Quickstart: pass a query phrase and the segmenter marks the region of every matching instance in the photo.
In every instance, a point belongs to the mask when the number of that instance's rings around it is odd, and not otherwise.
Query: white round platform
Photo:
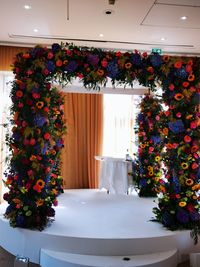
[[[41,232],[24,229],[10,227],[8,221],[3,216],[7,205],[4,203],[0,205],[0,245],[9,252],[15,255],[22,255],[28,257],[32,263],[40,263],[40,253],[41,249],[70,253],[88,255],[110,256],[137,255],[167,251],[167,250],[178,249],[180,257],[191,252],[199,251],[200,245],[194,246],[189,231],[178,231],[174,232],[166,230],[161,224],[150,221],[153,216],[152,208],[156,206],[153,198],[140,198],[136,195],[118,195],[106,194],[104,191],[84,189],[85,190],[67,190],[59,198],[59,204],[56,208],[56,218],[52,225]]]

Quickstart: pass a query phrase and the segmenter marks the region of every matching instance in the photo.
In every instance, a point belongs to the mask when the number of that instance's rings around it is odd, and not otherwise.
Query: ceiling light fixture
[[[162,36],[161,41],[165,41],[165,38],[163,37]]]
[[[31,7],[30,5],[24,5],[24,9],[28,10],[32,8]]]
[[[100,32],[99,37],[103,37],[105,36],[101,33]]]
[[[32,31],[37,32],[38,32],[38,29],[36,28]]]
[[[187,20],[187,16],[181,16],[180,19],[183,20]]]

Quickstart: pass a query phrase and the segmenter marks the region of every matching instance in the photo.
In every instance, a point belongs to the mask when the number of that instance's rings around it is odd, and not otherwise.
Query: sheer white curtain
[[[135,95],[109,94],[104,94],[104,120],[103,141],[103,156],[107,156],[114,157],[124,158],[128,151],[131,157],[136,150],[135,135],[134,131],[135,120],[138,109],[137,105],[141,97]]]
[[[4,175],[4,173],[7,167],[6,160],[6,159],[9,155],[8,147],[7,147],[5,142],[6,132],[10,130],[9,119],[9,108],[11,104],[11,100],[9,96],[10,94],[11,87],[11,83],[13,79],[13,75],[12,72],[10,72],[0,71],[0,152],[1,150],[0,157],[0,201],[2,201],[2,199],[3,195],[6,190],[3,183]],[[5,123],[8,126],[4,127]]]

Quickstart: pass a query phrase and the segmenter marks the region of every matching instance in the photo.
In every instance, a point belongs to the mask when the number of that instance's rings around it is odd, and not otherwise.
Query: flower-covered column
[[[136,181],[139,192],[139,196],[156,196],[158,192],[162,191],[165,188],[161,185],[163,184],[162,177],[161,160],[162,160],[161,156],[163,147],[163,142],[161,133],[164,126],[161,121],[163,111],[160,101],[155,97],[150,95],[146,95],[142,100],[140,104],[140,113],[138,114],[137,121],[139,127],[138,132],[138,140],[139,144],[138,155],[138,162],[139,166],[138,177],[136,177]]]
[[[165,113],[168,121],[168,136],[166,142],[165,164],[166,168],[166,177],[168,181],[166,184],[166,191],[159,200],[158,204],[158,208],[154,208],[154,211],[158,220],[162,222],[165,226],[171,229],[187,228],[190,229],[200,222],[199,205],[198,201],[199,197],[198,192],[200,188],[199,182],[200,176],[200,168],[199,159],[200,155],[199,146],[200,138],[199,125],[200,127],[199,108],[200,99],[198,83],[194,82],[198,79],[199,71],[195,66],[195,62],[186,58],[182,59],[179,58],[172,61],[168,70],[168,74],[163,81],[163,86],[164,92],[163,97],[169,108]]]

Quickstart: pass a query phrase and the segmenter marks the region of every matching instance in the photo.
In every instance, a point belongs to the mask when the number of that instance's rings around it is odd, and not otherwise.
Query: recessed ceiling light
[[[36,28],[32,31],[37,32],[38,32],[38,29]]]
[[[108,9],[104,11],[105,16],[106,15],[110,15],[114,13],[114,11],[110,9]]]
[[[24,5],[24,9],[28,10],[32,8],[31,7],[30,5]]]
[[[100,32],[99,37],[103,37],[105,36],[101,33]]]
[[[181,16],[180,19],[183,20],[187,20],[187,16]]]
[[[163,37],[162,36],[161,41],[165,41],[165,38]]]

